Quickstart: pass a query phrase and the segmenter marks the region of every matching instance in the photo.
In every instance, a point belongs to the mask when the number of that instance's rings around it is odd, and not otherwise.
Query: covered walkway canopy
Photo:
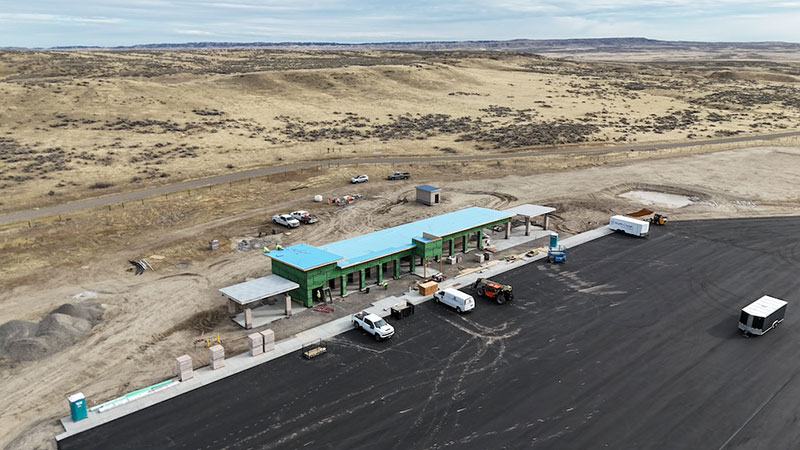
[[[526,228],[525,234],[527,237],[530,233],[530,224],[533,217],[544,215],[545,217],[544,230],[548,229],[549,218],[548,214],[556,210],[554,208],[545,206],[529,204],[524,204],[518,206],[506,209],[504,212],[517,216],[522,216],[526,218],[525,220]]]
[[[285,315],[291,316],[291,298],[287,293],[299,287],[299,284],[274,274],[219,289],[219,292],[228,299],[228,306],[229,312],[232,316],[239,312],[240,307],[244,309],[245,317],[245,328],[248,329],[252,328],[252,304],[274,296],[285,294]]]

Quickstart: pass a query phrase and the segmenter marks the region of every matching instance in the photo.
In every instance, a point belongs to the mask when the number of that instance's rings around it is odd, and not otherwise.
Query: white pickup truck
[[[363,329],[374,336],[375,340],[379,341],[383,339],[388,339],[392,337],[395,332],[394,328],[378,315],[363,311],[353,315],[353,323],[355,329]]]
[[[288,214],[279,214],[272,217],[272,222],[278,225],[281,225],[290,228],[295,228],[299,226],[300,222]]]
[[[303,210],[297,210],[299,211],[294,211],[290,213],[293,218],[305,224],[312,224],[317,222],[317,218],[315,215],[311,214],[307,211]]]

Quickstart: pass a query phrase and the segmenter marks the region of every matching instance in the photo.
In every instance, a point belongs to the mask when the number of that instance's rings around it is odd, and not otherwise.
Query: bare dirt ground
[[[348,156],[473,154],[511,152],[556,145],[669,141],[774,132],[797,128],[800,121],[800,64],[790,61],[703,60],[663,62],[597,62],[558,60],[523,54],[467,52],[286,52],[272,50],[212,50],[204,51],[48,51],[0,51],[0,211],[8,211],[268,165]]]
[[[683,63],[666,69],[655,65],[574,63],[517,55],[388,53],[336,54],[219,51],[213,52],[0,52],[0,137],[3,212],[106,192],[295,160],[323,159],[330,155],[429,154],[503,152],[562,143],[674,140],[719,135],[796,129],[799,115],[793,81],[746,80],[720,75],[703,63]],[[321,168],[193,191],[33,222],[0,226],[0,324],[12,320],[38,321],[61,304],[89,296],[106,306],[104,317],[87,338],[42,360],[25,362],[0,360],[0,391],[7,405],[0,414],[0,448],[52,448],[60,427],[55,420],[68,413],[65,395],[81,389],[92,405],[170,377],[175,356],[189,352],[200,365],[208,358],[196,338],[220,333],[229,354],[244,350],[246,333],[229,321],[218,288],[269,272],[269,261],[257,252],[236,252],[229,243],[264,232],[287,245],[299,242],[321,244],[472,205],[502,208],[525,202],[556,206],[555,229],[569,235],[606,223],[610,214],[634,211],[645,206],[620,195],[635,189],[685,195],[693,204],[682,208],[650,207],[677,219],[796,214],[800,203],[800,146],[795,138],[765,146],[730,150],[707,146],[641,153],[531,158],[496,162],[414,164],[404,168],[381,165]],[[310,209],[321,218],[319,224],[273,235],[269,216],[295,209]],[[278,340],[332,317],[310,310],[273,326]],[[434,209],[414,203],[413,187],[424,182],[444,187],[444,204]],[[344,209],[312,202],[313,195],[332,196],[360,193],[365,197]],[[356,293],[336,302],[338,316],[359,309],[370,298]],[[134,277],[128,259],[147,258],[156,270]],[[411,181],[386,182],[385,175],[395,169],[412,171]],[[764,71],[790,77],[797,67],[787,61]],[[353,187],[346,180],[356,173],[368,173],[373,181]],[[217,253],[206,250],[210,238],[223,244]],[[405,290],[412,280],[403,277],[391,290]]]

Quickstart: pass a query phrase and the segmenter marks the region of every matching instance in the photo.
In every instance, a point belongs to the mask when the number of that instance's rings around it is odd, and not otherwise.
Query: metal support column
[[[347,275],[343,275],[341,276],[340,295],[344,297],[347,293]]]
[[[549,214],[545,214],[544,219],[544,229],[547,230],[549,229],[549,221],[550,217]]]
[[[468,248],[468,235],[464,235],[463,237],[462,235],[462,252],[465,253],[467,252]]]
[[[455,252],[455,243],[454,239],[450,239],[449,242],[449,256],[453,256]]]
[[[525,236],[529,236],[530,235],[531,219],[533,219],[529,216],[525,216]]]
[[[505,235],[505,239],[509,239],[510,238],[511,230],[511,221],[509,220],[510,221],[506,223]]]
[[[377,270],[377,283],[380,284],[383,282],[383,264],[379,264]]]
[[[359,282],[360,290],[361,290],[365,289],[366,283],[366,276],[365,271],[366,270],[363,269],[359,270],[359,278],[360,278]]]
[[[393,261],[393,265],[394,279],[399,279],[400,277],[400,258],[398,258]]]
[[[483,230],[478,230],[477,233],[477,247],[479,250],[483,250]]]

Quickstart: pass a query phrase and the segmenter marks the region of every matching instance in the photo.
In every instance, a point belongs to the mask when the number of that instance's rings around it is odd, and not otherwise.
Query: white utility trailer
[[[776,298],[765,295],[748,305],[742,309],[739,321],[738,328],[748,334],[761,335],[774,328],[784,319],[787,302]]]
[[[621,215],[615,215],[610,218],[609,226],[611,230],[624,232],[625,233],[640,237],[646,237],[649,233],[649,222]]]

